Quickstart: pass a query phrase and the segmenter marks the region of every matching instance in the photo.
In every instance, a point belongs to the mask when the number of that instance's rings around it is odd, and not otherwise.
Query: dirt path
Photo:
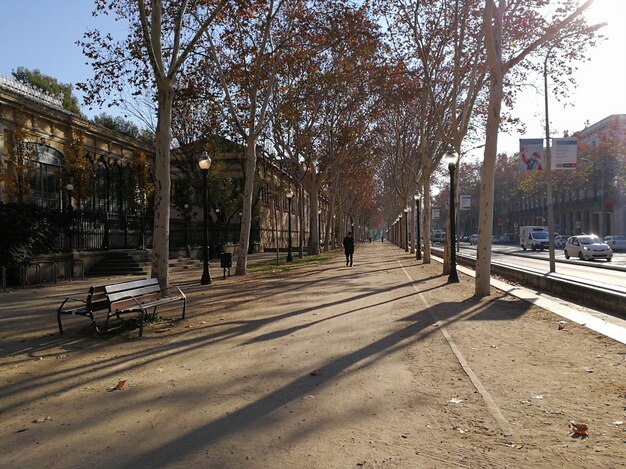
[[[447,285],[439,264],[421,265],[392,245],[376,243],[358,246],[354,268],[344,267],[341,257],[328,264],[278,276],[249,276],[216,281],[207,289],[179,274],[190,299],[187,321],[167,321],[147,328],[141,340],[133,330],[94,338],[80,329],[81,319],[68,320],[67,336],[58,338],[53,310],[67,292],[58,287],[41,290],[46,295],[37,301],[18,294],[4,296],[0,305],[1,374],[0,409],[0,467],[252,467],[267,468],[426,467],[626,467],[626,388],[626,347],[571,323],[559,331],[557,316],[496,292],[483,302],[472,299],[474,281],[462,275],[459,285]],[[589,438],[572,438],[568,425],[572,420],[589,425]],[[124,391],[107,391],[120,380],[127,380]]]

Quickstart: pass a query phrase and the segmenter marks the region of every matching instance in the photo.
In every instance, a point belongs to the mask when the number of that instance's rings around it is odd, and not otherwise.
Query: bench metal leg
[[[108,328],[108,324],[110,317],[116,314],[117,313],[113,313],[109,312],[108,311],[104,326],[103,330],[103,334],[104,332],[105,334]],[[119,314],[118,317],[119,319]]]
[[[60,309],[57,313],[57,317],[59,329],[60,335],[64,335],[64,334],[60,317],[61,317],[61,313]]]
[[[143,327],[145,310],[142,307],[139,313],[140,328],[139,333],[139,337],[142,337],[143,333]],[[156,308],[155,309],[156,311]]]

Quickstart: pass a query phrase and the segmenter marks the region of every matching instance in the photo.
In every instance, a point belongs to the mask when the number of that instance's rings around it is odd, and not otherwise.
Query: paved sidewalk
[[[90,335],[83,317],[64,321],[66,336],[58,336],[55,309],[65,296],[84,294],[90,281],[0,294],[0,467],[234,467],[288,468],[401,467],[564,467],[625,467],[626,349],[619,343],[561,318],[531,304],[497,292],[483,300],[472,299],[473,279],[462,274],[460,284],[447,285],[439,264],[422,265],[393,245],[378,242],[358,245],[353,268],[343,266],[343,258],[281,274],[223,278],[215,265],[212,286],[199,286],[200,270],[172,273],[171,282],[181,285],[189,298],[187,320],[180,321],[177,306],[163,310],[166,320],[146,328],[141,339],[135,330],[117,330],[103,336]],[[570,420],[589,424],[589,439],[571,438]],[[127,381],[123,391],[110,391],[121,380]]]

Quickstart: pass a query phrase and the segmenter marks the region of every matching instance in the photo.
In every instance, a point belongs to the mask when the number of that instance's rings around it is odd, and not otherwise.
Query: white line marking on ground
[[[500,410],[487,390],[473,371],[462,353],[448,332],[445,326],[441,325],[439,329],[448,343],[464,371],[470,379],[473,385],[483,398],[488,410],[500,427],[505,436],[513,436],[513,431],[507,420],[505,419]],[[417,287],[415,283],[403,265],[398,261],[408,279],[412,282],[412,286],[424,304],[426,308],[430,308],[430,304]]]

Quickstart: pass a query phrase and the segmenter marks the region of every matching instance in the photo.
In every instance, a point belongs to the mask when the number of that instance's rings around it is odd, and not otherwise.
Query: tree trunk
[[[489,296],[490,292],[491,256],[491,245],[493,222],[494,194],[494,184],[498,135],[500,121],[501,105],[503,97],[503,73],[492,68],[490,76],[490,91],[486,132],[486,140],[483,164],[481,171],[481,184],[477,251],[475,289],[475,295],[479,297]]]
[[[154,173],[156,185],[154,207],[153,244],[151,270],[151,276],[158,279],[159,284],[162,289],[169,287],[169,232],[170,210],[170,155],[172,106],[174,93],[172,80],[162,78],[157,90],[158,112],[158,118],[155,139],[155,148],[156,152]]]
[[[406,215],[412,214],[410,218],[411,222],[409,229],[411,233],[411,240],[412,240],[410,248],[410,254],[415,254],[416,247],[417,243],[416,234],[416,206],[414,201],[411,210]]]
[[[305,214],[304,191],[304,187],[300,183],[298,190],[298,208],[296,212],[298,216],[296,221],[298,226],[299,239],[298,255],[299,259],[303,259],[304,254],[305,234],[306,225],[305,222]]]
[[[320,229],[319,224],[320,216],[318,216],[319,204],[319,189],[315,181],[310,181],[310,183],[305,186],[309,192],[309,215],[310,237],[308,252],[309,255],[320,255]]]
[[[254,182],[256,171],[256,140],[254,132],[250,131],[247,140],[245,171],[245,181],[242,212],[241,229],[237,257],[237,262],[235,275],[246,275],[247,259],[251,225],[252,219],[252,211]]]
[[[427,264],[431,263],[430,239],[431,223],[432,209],[430,199],[430,181],[428,168],[431,163],[422,154],[423,170],[423,199],[424,203],[423,218],[423,228],[422,232],[424,241],[423,246],[423,263]]]

